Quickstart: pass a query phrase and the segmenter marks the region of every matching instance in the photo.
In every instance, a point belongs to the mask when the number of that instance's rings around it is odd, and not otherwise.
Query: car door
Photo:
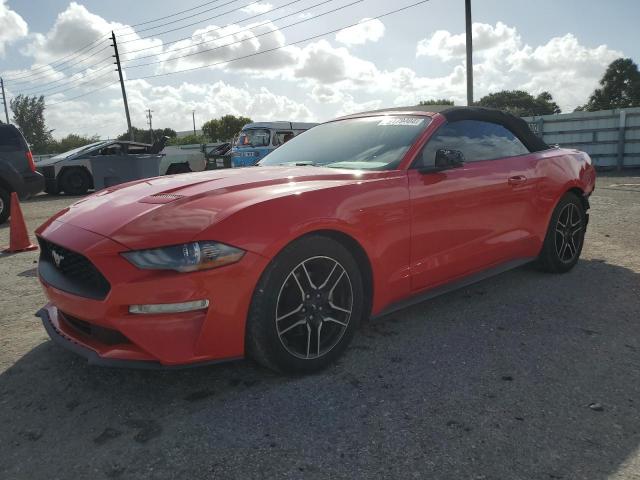
[[[411,254],[412,286],[413,291],[434,287],[489,268],[519,257],[525,250],[524,245],[529,234],[522,228],[529,210],[526,158],[530,154],[520,140],[502,125],[474,120],[462,120],[442,125],[432,136],[418,155],[409,172],[412,224]],[[463,165],[435,170],[435,160],[438,150],[459,151],[464,159]]]

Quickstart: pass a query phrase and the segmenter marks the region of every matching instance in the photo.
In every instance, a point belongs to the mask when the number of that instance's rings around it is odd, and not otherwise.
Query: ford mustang
[[[90,363],[113,366],[174,367],[250,357],[277,371],[305,373],[324,368],[344,352],[362,320],[378,316],[532,261],[548,272],[567,273],[579,260],[588,221],[589,197],[595,187],[595,172],[587,153],[547,146],[519,118],[494,110],[460,107],[427,112],[416,109],[357,114],[324,123],[290,140],[253,167],[146,179],[101,190],[59,212],[36,231],[40,245],[39,278],[50,302],[38,312],[51,339],[86,357]]]

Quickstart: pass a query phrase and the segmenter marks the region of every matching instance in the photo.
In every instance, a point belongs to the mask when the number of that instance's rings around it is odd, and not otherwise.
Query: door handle
[[[527,178],[523,175],[515,175],[517,176],[512,176],[508,178],[508,183],[513,186],[520,185],[526,182]]]

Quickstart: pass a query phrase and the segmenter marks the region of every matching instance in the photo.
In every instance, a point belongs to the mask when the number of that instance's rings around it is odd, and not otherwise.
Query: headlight
[[[156,269],[173,270],[181,272],[188,272],[219,267],[239,261],[246,251],[220,243],[207,241],[202,241],[185,244],[153,249],[135,251],[122,253],[125,258],[137,267],[143,269]]]

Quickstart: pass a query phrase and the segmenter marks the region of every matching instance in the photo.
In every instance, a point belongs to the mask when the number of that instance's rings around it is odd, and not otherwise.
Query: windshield
[[[57,155],[51,158],[54,159],[65,159],[82,152],[86,151],[91,150],[97,147],[108,143],[108,141],[102,141],[82,146]]]
[[[240,147],[245,146],[251,146],[255,147],[264,146],[268,146],[270,139],[270,133],[268,129],[248,129],[241,132],[235,145]]]
[[[397,168],[404,155],[419,135],[431,121],[429,117],[409,116],[377,116],[342,120],[319,125],[297,136],[271,153],[261,161],[258,165],[276,165],[297,164],[352,169],[384,170]]]

